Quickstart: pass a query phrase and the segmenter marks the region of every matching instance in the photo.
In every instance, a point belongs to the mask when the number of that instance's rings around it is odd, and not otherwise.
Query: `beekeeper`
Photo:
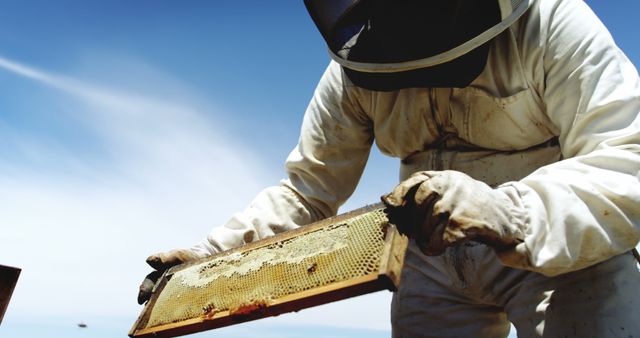
[[[394,337],[506,337],[512,321],[520,337],[640,337],[640,276],[631,251],[640,239],[640,83],[637,70],[616,45],[608,31],[582,0],[413,0],[305,0],[307,8],[325,40],[333,59],[320,81],[305,114],[299,142],[286,160],[287,179],[259,193],[247,208],[213,231],[193,248],[152,255],[147,262],[160,271],[171,265],[232,248],[336,214],[338,209],[353,192],[364,169],[373,141],[384,154],[401,159],[401,184],[382,198],[389,210],[389,217],[414,240],[410,244],[399,290],[394,294],[391,317]],[[147,299],[154,274],[141,286],[140,301]]]

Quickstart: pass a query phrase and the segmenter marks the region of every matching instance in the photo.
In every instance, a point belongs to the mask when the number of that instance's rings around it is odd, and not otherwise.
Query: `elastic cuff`
[[[518,228],[522,235],[523,242],[518,244],[514,247],[506,250],[496,251],[497,254],[503,265],[513,268],[524,269],[530,270],[532,266],[529,257],[530,257],[530,253],[526,246],[526,242],[525,239],[531,234],[530,223],[531,220],[517,188],[508,183],[498,187],[497,189],[505,194],[512,203],[512,205],[509,211],[511,214],[511,225]]]
[[[214,254],[218,252],[217,251],[209,241],[208,238],[204,238],[204,239],[190,248],[189,250],[199,257],[201,258],[209,256]]]
[[[529,253],[524,242],[517,245],[511,249],[500,251],[495,251],[502,264],[508,267],[518,269],[531,270],[531,264],[529,260]]]

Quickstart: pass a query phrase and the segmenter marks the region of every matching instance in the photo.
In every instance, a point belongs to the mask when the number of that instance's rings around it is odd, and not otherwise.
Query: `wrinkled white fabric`
[[[333,215],[354,190],[365,165],[374,139],[381,152],[402,159],[402,179],[409,174],[418,162],[423,169],[438,170],[449,169],[462,171],[504,191],[525,207],[524,228],[526,241],[500,257],[505,265],[553,275],[579,270],[634,248],[640,237],[640,118],[640,85],[637,70],[617,47],[607,30],[581,0],[535,0],[529,11],[509,29],[494,39],[485,71],[467,88],[415,88],[389,92],[374,92],[353,86],[336,63],[331,63],[322,78],[305,114],[298,146],[291,152],[286,164],[288,179],[260,193],[246,210],[237,214],[223,227],[214,229],[197,248],[211,252],[223,250]]]
[[[511,321],[515,327],[519,338],[562,337],[580,338],[589,337],[637,337],[640,332],[638,313],[640,306],[640,295],[637,290],[640,276],[633,257],[629,252],[575,272],[549,277],[533,272],[501,266],[494,251],[490,247],[472,242],[459,246],[448,248],[443,255],[436,257],[424,256],[412,241],[406,255],[399,289],[394,295],[391,310],[391,318],[394,338],[490,338],[507,337]]]

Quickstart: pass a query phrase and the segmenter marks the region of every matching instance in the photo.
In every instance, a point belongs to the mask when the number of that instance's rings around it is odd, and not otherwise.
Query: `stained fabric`
[[[457,168],[477,179],[496,176],[512,180],[489,182],[498,188],[513,191],[528,211],[525,242],[503,258],[505,264],[553,275],[581,269],[633,248],[640,237],[638,206],[640,202],[640,93],[640,83],[637,70],[617,47],[607,30],[586,5],[580,0],[550,0],[536,2],[528,14],[494,40],[485,70],[467,88],[412,88],[389,92],[370,91],[352,85],[339,65],[332,62],[320,82],[303,120],[300,140],[286,162],[288,177],[279,187],[273,187],[258,195],[246,210],[237,214],[225,227],[217,228],[206,242],[215,251],[242,244],[247,231],[254,233],[256,239],[336,214],[339,207],[352,193],[364,168],[373,141],[384,154],[408,160],[425,151],[428,165],[442,165],[441,169]],[[509,174],[513,161],[519,161],[519,175]],[[486,174],[485,168],[504,170],[504,175]],[[550,151],[535,150],[550,147]],[[589,26],[588,32],[579,28]]]
[[[592,294],[589,304],[606,304],[606,316],[588,315],[598,333],[611,317],[626,322],[636,319],[638,313],[625,309],[621,296],[625,280],[636,280],[637,269],[627,252],[638,244],[640,236],[640,80],[637,70],[615,43],[605,27],[582,0],[539,0],[513,25],[492,41],[484,70],[465,88],[408,88],[387,92],[368,90],[354,84],[337,63],[332,62],[323,76],[305,113],[299,142],[286,161],[287,178],[278,185],[258,194],[247,209],[237,214],[225,225],[214,229],[195,249],[211,253],[241,245],[248,238],[254,240],[334,215],[354,190],[363,171],[373,142],[384,154],[401,159],[404,176],[415,170],[459,170],[506,193],[526,211],[523,220],[524,241],[512,250],[498,253],[490,264],[496,276],[505,275],[513,268],[521,274],[514,280],[513,290],[529,286],[523,278],[566,276],[555,280],[567,281],[585,271],[595,271],[591,278],[617,276],[607,293]],[[461,276],[479,283],[472,296],[475,300],[487,298],[494,285],[483,270],[475,272],[452,268],[442,273],[453,280]],[[537,326],[521,325],[525,337],[556,336],[538,322]],[[543,322],[549,308],[541,297],[540,303],[526,302]],[[508,306],[483,302],[479,307],[503,316]],[[483,260],[487,254],[469,251],[469,260]],[[556,316],[550,327],[561,328],[563,316]],[[394,332],[403,332],[404,326],[394,324]],[[567,286],[548,284],[550,290]],[[497,322],[497,329],[503,332],[502,322]],[[457,299],[453,291],[445,297]],[[540,294],[553,301],[553,295]],[[552,313],[571,312],[560,309]]]

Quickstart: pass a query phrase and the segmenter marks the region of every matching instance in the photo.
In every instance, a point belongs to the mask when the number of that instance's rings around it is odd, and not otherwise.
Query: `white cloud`
[[[195,105],[177,98],[126,94],[72,78],[60,76],[0,58],[0,68],[20,76],[30,78],[59,94],[59,100],[50,104],[66,106],[74,115],[58,117],[71,119],[94,134],[102,152],[99,160],[83,158],[83,154],[74,152],[74,145],[65,144],[53,138],[43,139],[18,132],[6,123],[0,125],[3,139],[24,157],[41,166],[25,166],[19,162],[0,161],[0,255],[3,264],[12,264],[24,269],[12,303],[13,312],[31,313],[36,306],[41,314],[74,315],[81,313],[134,315],[139,309],[135,303],[136,289],[146,270],[143,258],[155,251],[191,245],[205,235],[210,227],[222,223],[233,211],[241,209],[258,190],[268,183],[263,164],[249,151],[234,144],[234,140],[215,128],[215,122]]]
[[[39,315],[68,317],[89,322],[94,318],[109,316],[127,316],[134,320],[140,310],[135,301],[138,284],[148,270],[143,260],[152,252],[191,245],[205,235],[209,228],[223,222],[233,212],[240,210],[257,191],[273,181],[280,173],[266,173],[266,164],[218,127],[215,119],[224,116],[211,114],[212,108],[192,92],[174,97],[157,98],[149,94],[136,95],[43,71],[0,57],[0,69],[34,80],[58,95],[53,103],[74,114],[59,117],[72,120],[90,132],[100,146],[98,156],[86,158],[71,146],[53,138],[41,138],[22,134],[0,120],[0,135],[25,157],[43,166],[24,166],[20,163],[0,161],[0,263],[24,268],[9,310],[16,316],[32,317],[35,309]],[[388,329],[388,292],[338,303],[272,319],[277,323],[331,325]],[[172,85],[164,75],[163,92]],[[152,92],[154,83],[149,81],[148,92]],[[176,92],[185,93],[185,88],[181,86]],[[54,171],[48,164],[56,161]]]

